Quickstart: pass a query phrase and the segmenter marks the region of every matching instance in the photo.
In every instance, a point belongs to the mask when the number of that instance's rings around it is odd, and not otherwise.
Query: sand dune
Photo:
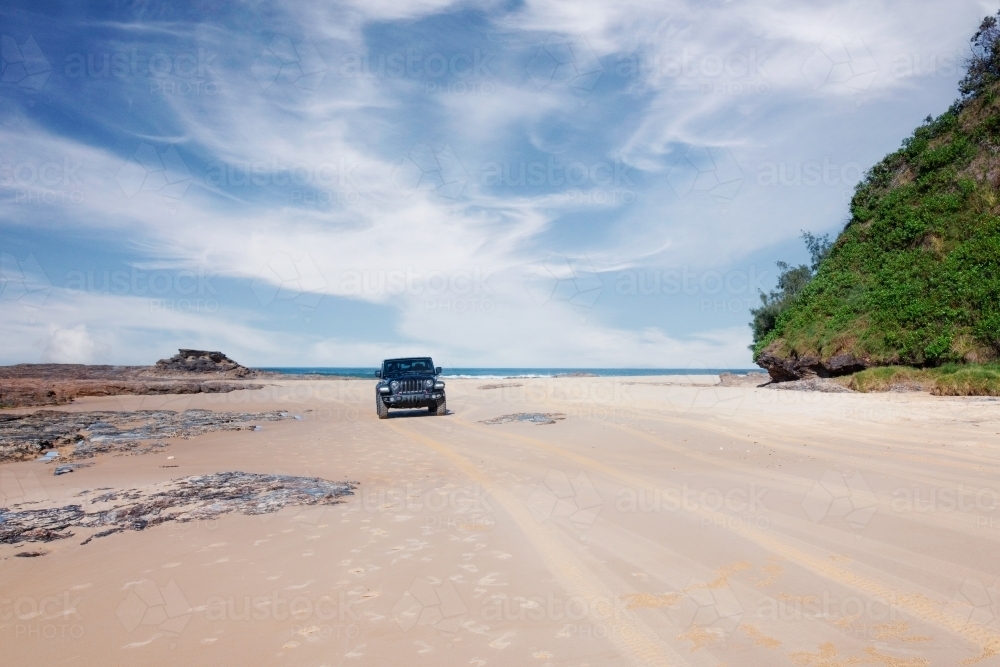
[[[374,415],[372,381],[283,381],[256,391],[176,396],[86,397],[60,411],[195,409],[248,413],[282,411],[302,418],[263,423],[262,430],[208,432],[133,456],[98,455],[91,466],[55,477],[54,465],[37,461],[0,464],[0,507],[67,506],[84,491],[154,487],[182,477],[230,471],[357,481],[357,488],[338,505],[288,506],[276,513],[167,523],[85,542],[85,528],[71,539],[0,546],[0,635],[10,664],[51,664],[540,665],[890,665],[894,667],[996,663],[1000,658],[997,549],[1000,544],[1000,404],[990,399],[942,398],[919,394],[827,394],[688,384],[681,378],[531,378],[483,392],[475,379],[448,382],[450,416],[395,412],[384,422]],[[498,418],[524,414],[564,415],[563,419]]]

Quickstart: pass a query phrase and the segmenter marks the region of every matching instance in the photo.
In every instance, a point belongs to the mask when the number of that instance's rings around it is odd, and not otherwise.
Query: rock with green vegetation
[[[960,86],[962,97],[938,118],[930,117],[895,151],[871,169],[857,188],[850,206],[850,220],[809,279],[784,303],[770,326],[755,327],[754,360],[776,380],[842,375],[875,366],[902,365],[931,368],[950,363],[986,363],[1000,356],[1000,30],[994,17],[988,17],[975,35],[967,73]]]

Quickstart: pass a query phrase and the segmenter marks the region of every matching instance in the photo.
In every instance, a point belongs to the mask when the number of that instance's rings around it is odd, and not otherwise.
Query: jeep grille
[[[422,391],[422,386],[423,380],[417,379],[402,379],[399,381],[400,385],[400,393],[409,392],[415,392]]]

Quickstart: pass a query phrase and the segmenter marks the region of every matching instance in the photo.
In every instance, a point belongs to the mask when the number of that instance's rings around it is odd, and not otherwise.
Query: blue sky
[[[224,11],[198,3],[118,3],[115,9],[83,8],[77,3],[5,3],[1,13],[3,71],[0,96],[0,362],[150,363],[180,347],[220,349],[248,365],[371,365],[388,356],[431,353],[444,366],[651,367],[749,367],[749,309],[775,281],[775,260],[804,261],[800,230],[836,234],[846,221],[849,196],[864,171],[897,146],[926,115],[942,113],[954,99],[970,35],[995,5],[981,2],[462,2],[399,0],[325,3],[231,3]]]

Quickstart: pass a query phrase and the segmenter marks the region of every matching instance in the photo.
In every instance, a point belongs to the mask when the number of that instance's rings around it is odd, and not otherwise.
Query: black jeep
[[[445,383],[437,379],[442,369],[434,366],[431,358],[427,357],[384,359],[381,371],[375,371],[376,377],[381,378],[376,388],[376,408],[379,419],[386,419],[390,408],[410,409],[426,407],[432,413],[440,416],[447,414],[445,390]]]

